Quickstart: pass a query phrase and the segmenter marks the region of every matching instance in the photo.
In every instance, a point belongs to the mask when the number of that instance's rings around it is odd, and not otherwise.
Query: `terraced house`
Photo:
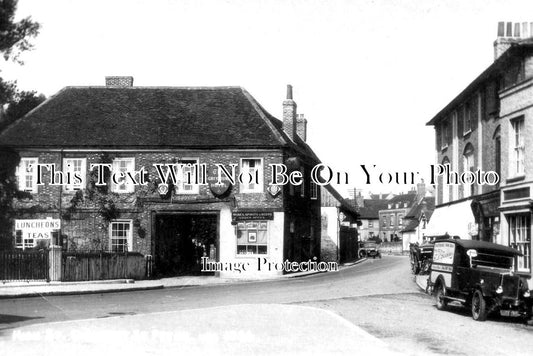
[[[427,124],[435,127],[437,164],[447,165],[460,176],[472,172],[496,172],[501,179],[496,185],[481,181],[458,182],[452,175],[450,180],[445,175],[438,178],[437,185],[436,208],[428,227],[429,233],[436,235],[447,233],[451,235],[494,242],[513,247],[521,251],[523,255],[516,258],[515,268],[520,272],[531,274],[531,230],[533,167],[533,23],[509,23],[499,22],[497,38],[494,43],[494,62],[486,69],[434,117]]]
[[[29,196],[15,202],[16,214],[12,239],[16,247],[27,248],[43,243],[59,244],[66,250],[134,251],[153,256],[155,270],[160,276],[198,273],[203,261],[220,262],[221,276],[244,277],[282,274],[272,265],[287,260],[298,262],[320,257],[320,187],[309,179],[311,169],[320,161],[304,141],[307,121],[297,114],[297,106],[292,97],[292,87],[287,87],[287,98],[283,103],[283,121],[273,118],[245,89],[238,87],[134,87],[132,77],[106,77],[106,87],[66,87],[12,125],[0,135],[2,155],[20,157],[18,167],[12,167],[18,178],[18,188]],[[290,173],[297,171],[304,177],[301,185],[272,185],[272,164],[284,164]],[[249,262],[251,267],[244,271],[233,267]],[[259,261],[265,264],[258,272]]]

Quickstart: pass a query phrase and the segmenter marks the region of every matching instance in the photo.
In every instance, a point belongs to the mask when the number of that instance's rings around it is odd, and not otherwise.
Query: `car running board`
[[[445,299],[453,301],[457,301],[462,303],[466,303],[466,300],[464,299],[453,297],[447,296],[443,296]]]

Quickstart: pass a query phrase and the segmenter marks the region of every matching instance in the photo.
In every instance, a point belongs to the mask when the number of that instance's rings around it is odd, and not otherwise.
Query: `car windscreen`
[[[489,251],[479,251],[478,249],[476,257],[472,258],[472,262],[474,265],[481,266],[499,268],[508,269],[512,267],[513,261],[513,257],[496,253],[492,253]]]

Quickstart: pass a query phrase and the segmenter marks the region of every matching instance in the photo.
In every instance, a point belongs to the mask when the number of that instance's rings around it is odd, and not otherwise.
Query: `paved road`
[[[473,321],[464,309],[457,307],[448,312],[437,311],[432,298],[419,291],[410,273],[408,258],[386,256],[380,260],[371,260],[333,274],[321,274],[303,278],[264,282],[157,290],[138,292],[0,300],[0,332],[5,338],[22,325],[58,321],[88,319],[106,319],[114,316],[143,315],[159,312],[201,310],[205,316],[206,308],[245,304],[249,313],[253,313],[253,305],[257,305],[257,317],[267,304],[283,304],[318,308],[331,311],[382,340],[395,350],[403,353],[419,355],[436,354],[468,355],[487,354],[529,354],[533,346],[533,329],[512,319],[495,318],[483,323]],[[262,321],[266,328],[271,324],[267,321]]]

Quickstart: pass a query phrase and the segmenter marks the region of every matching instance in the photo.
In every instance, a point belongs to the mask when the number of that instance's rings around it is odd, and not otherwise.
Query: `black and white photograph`
[[[533,213],[533,1],[519,0],[0,0],[0,353],[7,355],[382,355],[525,355],[533,353],[532,217]]]

